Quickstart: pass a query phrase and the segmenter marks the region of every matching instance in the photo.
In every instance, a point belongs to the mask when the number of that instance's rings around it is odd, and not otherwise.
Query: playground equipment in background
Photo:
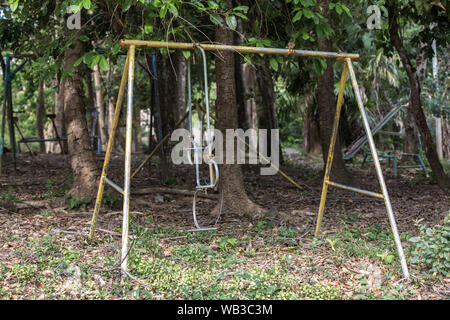
[[[404,104],[400,104],[396,106],[379,121],[374,127],[371,131],[371,134],[374,135],[384,127],[388,122],[392,120],[395,116],[403,107],[408,105],[408,103]],[[349,160],[355,156],[358,152],[368,141],[367,135],[363,135],[352,143],[344,154],[344,160]]]
[[[28,150],[33,156],[33,153],[28,143],[43,142],[59,142],[62,151],[64,149],[62,143],[66,138],[59,135],[54,122],[55,116],[54,114],[48,114],[46,115],[52,122],[56,137],[44,139],[36,138],[25,138],[20,128],[18,118],[13,115],[21,113],[24,111],[13,111],[12,86],[12,81],[17,73],[21,71],[29,60],[29,58],[35,58],[35,55],[31,54],[8,55],[6,57],[4,80],[4,95],[1,130],[0,143],[0,175],[2,169],[3,157],[4,139],[5,133],[6,117],[8,117],[8,122],[10,143],[13,159],[14,170],[17,170],[16,154],[21,151],[20,148],[20,144],[25,143]],[[14,58],[26,58],[15,70],[11,71],[11,60]],[[15,129],[16,127],[22,139],[16,142]]]
[[[409,153],[401,153],[400,156],[410,156],[416,158],[419,164],[414,165],[408,165],[398,166],[398,156],[387,152],[378,153],[378,157],[383,161],[387,160],[388,162],[393,161],[393,167],[394,177],[396,177],[399,168],[422,168],[426,176],[427,174],[426,168],[420,152],[422,150],[422,146],[420,136],[418,136],[419,148],[419,153],[415,154]],[[410,103],[405,104],[399,104],[389,111],[374,127],[371,131],[372,135],[380,134],[403,137],[406,135],[401,132],[393,132],[380,130],[389,122],[406,106]],[[344,155],[344,160],[349,160],[356,155],[361,148],[368,142],[367,136],[365,135],[359,138],[352,143]],[[360,168],[362,168],[366,162],[374,162],[370,160],[372,153],[368,151],[365,151],[363,161]]]
[[[4,142],[6,121],[6,117],[8,117],[9,136],[10,142],[10,146],[12,153],[14,169],[16,170],[16,146],[15,133],[14,126],[18,124],[14,120],[13,111],[12,94],[11,83],[17,73],[20,72],[28,61],[28,58],[20,64],[15,70],[11,71],[11,60],[14,56],[7,54],[6,57],[5,69],[4,80],[4,96],[2,116],[2,120],[0,142],[0,175],[2,171],[3,159]],[[16,55],[17,58],[26,58],[31,57],[34,55]]]
[[[420,153],[422,149],[422,145],[420,135],[418,136],[419,148],[419,153],[407,153],[401,152],[400,155],[401,157],[405,156],[409,156],[417,160],[418,164],[412,165],[404,165],[398,166],[399,156],[395,154],[396,153],[391,154],[387,152],[379,153],[379,157],[386,160],[390,163],[391,159],[393,163],[393,176],[397,178],[397,173],[398,169],[422,168],[422,169],[427,177],[427,172],[425,164]],[[363,163],[362,161],[361,165],[361,169],[365,164],[367,162],[373,162],[373,160],[368,159],[371,157],[371,153],[366,151],[364,155]],[[379,131],[379,134],[383,134],[399,136],[404,137],[405,135],[404,133],[390,132],[383,131]]]
[[[133,174],[131,174],[131,149],[133,102],[133,90],[135,59],[136,48],[156,48],[190,50],[202,49],[212,51],[219,50],[244,53],[269,54],[308,57],[315,57],[333,59],[344,62],[337,101],[336,112],[334,120],[321,197],[315,232],[315,236],[318,237],[324,212],[328,187],[332,186],[356,192],[373,197],[383,199],[385,204],[391,228],[396,246],[404,277],[409,279],[409,273],[390,200],[385,183],[372,134],[357,82],[352,62],[360,58],[358,54],[310,51],[291,49],[265,48],[225,45],[150,41],[134,40],[121,40],[121,46],[128,49],[117,100],[113,124],[110,134],[95,206],[91,222],[91,228],[88,239],[92,239],[94,234],[100,208],[105,183],[109,184],[123,195],[122,243],[121,252],[121,268],[124,276],[128,274],[127,267],[129,220],[130,193],[131,179],[141,170],[143,166],[153,155],[156,151],[169,137],[168,135],[162,139],[152,152]],[[344,88],[349,74],[367,138],[369,144],[381,190],[381,193],[364,190],[330,181],[330,177],[344,93]],[[108,179],[106,171],[110,159],[115,133],[119,119],[125,88],[128,81],[127,98],[125,168],[123,189]],[[186,118],[188,113],[176,124],[177,128]]]
[[[64,151],[63,141],[67,141],[67,137],[60,137],[55,123],[54,120],[57,116],[54,114],[46,114],[46,117],[50,119],[52,123],[53,131],[54,129],[55,137],[53,138],[47,138],[43,139],[35,138],[25,138],[21,132],[19,127],[17,118],[15,118],[16,124],[18,130],[21,135],[22,139],[18,141],[18,153],[21,153],[20,144],[21,143],[25,143],[30,153],[33,155],[33,153],[28,145],[28,143],[41,142],[58,142],[63,153]]]

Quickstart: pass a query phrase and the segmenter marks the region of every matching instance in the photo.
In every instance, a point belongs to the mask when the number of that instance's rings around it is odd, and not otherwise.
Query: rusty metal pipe
[[[156,48],[177,49],[188,50],[195,50],[199,48],[208,51],[213,51],[217,50],[224,51],[230,51],[243,53],[260,54],[286,55],[291,56],[312,57],[327,58],[340,60],[344,60],[348,58],[352,60],[359,60],[359,54],[315,51],[281,48],[271,48],[257,47],[241,46],[225,45],[206,43],[192,43],[170,42],[135,40],[121,40],[120,44],[122,48],[128,48],[133,45],[137,48],[143,48],[147,47]]]

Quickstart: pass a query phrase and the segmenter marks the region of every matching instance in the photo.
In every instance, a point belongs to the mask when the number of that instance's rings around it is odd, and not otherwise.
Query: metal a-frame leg
[[[329,185],[340,188],[364,194],[370,196],[383,199],[384,200],[391,228],[397,249],[404,277],[409,279],[409,273],[399,235],[389,196],[387,190],[373,138],[364,106],[361,97],[352,64],[351,59],[346,59],[342,74],[339,91],[335,118],[334,121],[327,162],[326,166],[321,199],[315,232],[316,238],[319,234],[325,206],[327,191]],[[339,124],[340,113],[341,111],[345,84],[348,71],[349,73],[355,96],[361,115],[364,127],[370,148],[382,194],[347,186],[330,181],[330,176],[332,165],[335,145]]]
[[[116,103],[113,121],[109,136],[103,167],[98,190],[97,197],[93,214],[91,222],[90,232],[87,240],[92,240],[94,235],[102,200],[105,182],[109,181],[107,179],[107,168],[110,160],[113,147],[114,143],[115,135],[119,122],[125,87],[128,77],[129,55],[127,55],[119,89],[118,97]]]
[[[128,79],[127,100],[126,130],[125,164],[124,172],[123,207],[122,241],[121,260],[121,268],[124,273],[127,271],[128,239],[129,221],[130,186],[131,180],[131,163],[132,141],[133,115],[133,91],[134,77],[135,55],[135,46],[130,46],[129,50],[129,54]]]
[[[130,187],[131,177],[131,156],[133,109],[133,93],[135,58],[135,46],[130,46],[127,56],[119,90],[118,98],[116,104],[113,122],[109,138],[101,177],[95,206],[91,222],[91,226],[88,240],[92,239],[94,235],[102,200],[105,183],[107,183],[117,191],[123,195],[123,213],[122,236],[121,263],[121,268],[124,274],[127,270],[128,240],[129,220]],[[107,169],[110,159],[114,142],[115,134],[118,126],[125,87],[128,80],[127,97],[126,129],[125,165],[124,176],[124,187],[122,188],[107,178]]]
[[[344,65],[341,77],[337,103],[336,112],[333,125],[331,138],[329,146],[328,155],[325,171],[325,173],[322,190],[321,200],[316,225],[315,234],[316,238],[319,234],[322,220],[324,212],[327,193],[330,177],[331,170],[334,154],[334,149],[336,141],[338,130],[343,98],[345,85],[348,69],[347,64]]]

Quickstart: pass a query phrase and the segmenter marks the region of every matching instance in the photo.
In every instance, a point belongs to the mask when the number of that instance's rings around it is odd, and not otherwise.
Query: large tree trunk
[[[234,56],[232,52],[224,51],[219,51],[217,55],[215,63],[216,82],[218,95],[216,102],[216,109],[218,121],[216,127],[225,136],[226,129],[236,129],[238,125],[238,113],[236,100]],[[236,214],[240,216],[247,214],[251,217],[256,217],[263,211],[248,198],[244,185],[243,174],[240,165],[234,164],[226,164],[226,159],[224,164],[220,166],[220,179],[219,186],[223,193],[223,208],[232,214]],[[224,25],[216,26],[215,39],[216,43],[233,45],[233,31],[229,29]],[[226,0],[228,8],[232,7],[231,0]],[[224,140],[223,151],[226,158],[226,145]]]
[[[159,54],[158,55],[157,71],[158,75],[158,92],[160,105],[162,134],[163,137],[170,133],[175,129],[175,125],[178,121],[186,112],[186,97],[185,93],[186,85],[186,61],[181,51],[178,50],[166,58]],[[160,161],[162,180],[168,179],[171,171],[169,169],[171,164],[170,157],[170,146],[167,145],[162,147],[164,157]]]
[[[78,40],[80,30],[67,30],[67,37],[74,40],[74,46],[66,49],[64,53],[64,70],[73,69],[72,75],[66,78],[64,92],[64,111],[66,123],[68,144],[71,165],[73,172],[73,184],[70,193],[73,197],[80,195],[83,198],[93,198],[96,193],[98,185],[99,172],[96,165],[90,142],[86,117],[86,111],[83,86],[83,71],[81,65],[74,67],[74,63],[83,56],[85,52],[82,41]]]
[[[105,105],[103,99],[102,89],[101,82],[101,76],[100,69],[97,64],[94,68],[94,83],[95,87],[96,105],[98,112],[99,112],[98,119],[99,130],[101,143],[101,149],[103,152],[106,151],[107,141],[106,127],[105,118]]]
[[[45,112],[46,114],[45,107],[44,87],[44,83],[41,79],[41,81],[39,81],[38,96],[38,102],[36,110],[36,129],[37,137],[40,139],[44,139],[44,128]],[[45,153],[45,142],[40,142],[39,145],[40,151],[41,153]]]
[[[163,137],[174,129],[176,122],[186,113],[186,97],[185,93],[186,87],[186,61],[181,51],[177,50],[176,52],[170,55],[170,57],[164,57],[158,54],[158,84],[160,105],[162,116]]]
[[[334,118],[336,110],[336,98],[334,94],[334,81],[333,60],[327,59],[327,67],[323,74],[318,79],[318,88],[317,99],[319,115],[319,125],[321,144],[322,146],[324,166],[326,165]],[[332,179],[342,183],[348,184],[351,180],[350,174],[346,169],[342,153],[340,141],[338,135],[334,149],[334,156],[331,174]],[[331,40],[324,38],[318,38],[318,51],[332,51],[332,44]]]
[[[420,80],[417,76],[416,71],[413,67],[407,53],[402,40],[398,33],[399,29],[397,18],[398,18],[396,8],[392,5],[388,5],[389,21],[389,29],[390,39],[399,54],[400,58],[408,76],[410,84],[411,95],[410,100],[410,106],[412,109],[415,121],[422,139],[426,155],[433,173],[439,186],[446,192],[450,186],[450,179],[444,172],[438,157],[433,139],[427,124],[425,115],[421,105],[421,89]]]

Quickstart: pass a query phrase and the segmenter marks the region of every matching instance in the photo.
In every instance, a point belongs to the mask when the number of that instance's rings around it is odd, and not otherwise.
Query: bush
[[[419,236],[408,239],[411,243],[411,263],[416,265],[429,272],[439,274],[445,277],[449,274],[450,266],[450,213],[444,220],[443,224],[430,228],[425,225],[420,225],[420,219],[416,224],[420,231]]]

